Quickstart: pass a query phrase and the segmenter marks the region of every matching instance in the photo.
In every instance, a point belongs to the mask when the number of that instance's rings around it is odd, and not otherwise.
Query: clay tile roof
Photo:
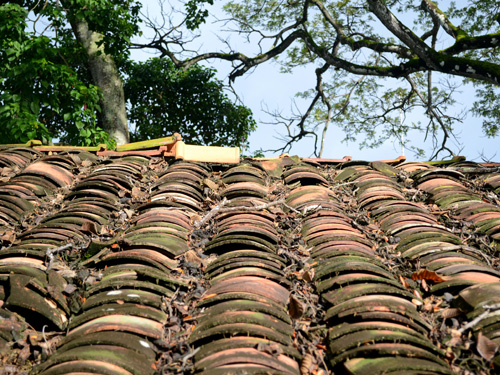
[[[190,147],[175,137],[121,146],[117,149],[46,147],[37,142],[0,148],[0,360],[6,374],[234,374],[439,374],[498,373],[500,366],[500,277],[498,252],[500,248],[500,170],[497,164],[476,164],[459,159],[444,163],[405,162],[404,158],[381,161],[356,161],[349,157],[334,159],[304,159],[288,157],[240,160],[238,149]]]

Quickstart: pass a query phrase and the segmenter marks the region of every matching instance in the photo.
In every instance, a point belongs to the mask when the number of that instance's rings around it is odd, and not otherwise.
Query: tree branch
[[[442,141],[441,146],[434,154],[430,159],[431,160],[435,159],[440,152],[445,150],[449,152],[454,156],[456,155],[445,145],[450,137],[448,129],[446,125],[441,118],[441,117],[436,111],[432,104],[430,97],[427,101],[420,92],[415,82],[409,76],[405,78],[410,84],[413,90],[424,104],[427,106],[427,112],[431,119],[435,119],[439,123],[440,127],[443,132],[443,137]]]
[[[456,42],[454,45],[441,52],[449,55],[455,55],[463,52],[480,49],[492,48],[496,48],[500,46],[500,32],[495,33],[474,37],[465,37],[458,40]]]
[[[455,39],[457,39],[460,37],[465,37],[467,33],[465,33],[451,23],[447,16],[437,7],[437,5],[430,0],[422,0],[421,5],[422,9],[430,14],[434,22],[438,23],[442,26],[446,33],[447,33]]]
[[[177,67],[187,68],[203,60],[217,59],[229,61],[239,61],[242,63],[232,71],[229,77],[232,82],[238,77],[244,74],[253,67],[269,60],[285,51],[288,47],[302,35],[302,30],[296,30],[284,39],[282,43],[267,52],[252,58],[248,57],[241,53],[231,53],[229,54],[217,52],[204,53],[192,58],[183,61],[176,58],[173,52],[166,50],[165,55],[169,57]]]
[[[356,40],[351,37],[346,36],[341,25],[334,19],[323,3],[318,0],[311,0],[311,2],[318,7],[325,18],[332,26],[335,29],[342,44],[350,46],[352,50],[358,50],[362,48],[370,49],[376,52],[383,52],[394,53],[403,58],[412,58],[416,56],[411,50],[400,45],[385,43],[381,43],[371,39]]]
[[[421,60],[420,67],[424,70],[430,69],[454,75],[477,79],[498,85],[500,82],[500,66],[497,64],[460,57],[453,57],[448,54],[436,51],[427,45],[393,15],[382,0],[367,0],[370,9],[384,25],[390,31],[418,55]],[[500,45],[500,41],[495,41],[492,37],[489,42],[494,42]]]
[[[371,12],[381,21],[384,26],[413,51],[429,66],[435,66],[429,55],[431,49],[416,35],[393,15],[382,0],[367,0]]]

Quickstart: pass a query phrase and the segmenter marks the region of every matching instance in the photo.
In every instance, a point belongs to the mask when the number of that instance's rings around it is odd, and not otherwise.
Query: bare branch
[[[282,205],[295,212],[300,213],[301,212],[287,205],[285,199],[282,199],[259,205],[257,205],[250,207],[246,206],[224,207],[232,202],[224,198],[221,202],[214,207],[201,219],[195,222],[193,225],[194,228],[199,229],[208,222],[211,218],[220,213],[239,211],[252,212],[260,211],[265,210],[273,206]]]
[[[430,117],[432,122],[432,119],[436,120],[440,126],[440,127],[443,132],[443,136],[440,148],[436,151],[430,159],[431,160],[435,159],[441,151],[448,151],[452,156],[456,156],[455,155],[452,150],[447,147],[446,144],[449,138],[450,138],[450,134],[448,128],[430,101],[425,99],[418,89],[416,84],[411,77],[407,76],[406,79],[410,84],[413,90],[417,95],[423,103],[427,105],[427,112]]]
[[[48,0],[46,0],[36,19],[33,22],[33,32],[36,33],[36,25],[42,15],[42,11],[46,8],[48,4]],[[30,8],[30,12],[35,10],[38,5],[39,5],[41,0],[39,0],[36,4],[31,10]],[[45,31],[47,28],[44,30]],[[43,36],[43,31],[42,34]]]
[[[375,134],[371,131],[384,122],[389,134],[400,134],[392,112],[397,109],[406,112],[416,107],[424,107],[430,120],[426,129],[437,150],[433,158],[440,152],[447,151],[453,154],[447,146],[447,141],[453,137],[451,125],[455,119],[444,114],[440,107],[449,104],[450,97],[443,93],[433,93],[433,72],[437,71],[455,76],[471,78],[498,85],[500,81],[500,64],[457,54],[482,48],[500,47],[500,33],[471,37],[452,24],[443,12],[430,0],[423,0],[421,8],[431,16],[434,26],[420,38],[394,15],[383,0],[367,0],[367,5],[357,9],[363,18],[370,11],[398,40],[394,42],[386,42],[372,33],[370,21],[362,20],[346,12],[341,18],[322,0],[302,0],[293,3],[293,16],[279,29],[272,26],[266,29],[265,18],[269,9],[266,1],[256,4],[257,9],[248,7],[245,11],[253,13],[240,19],[237,15],[221,20],[229,31],[237,34],[249,43],[258,47],[256,55],[233,49],[227,40],[220,40],[227,45],[218,50],[201,53],[189,50],[189,35],[183,35],[184,18],[181,23],[165,28],[166,22],[155,25],[150,22],[155,35],[152,41],[146,44],[135,44],[135,48],[150,48],[160,52],[160,57],[171,59],[176,66],[186,69],[203,61],[216,59],[231,62],[232,68],[229,77],[230,83],[250,70],[292,49],[298,45],[297,51],[302,59],[292,59],[288,67],[296,66],[306,60],[310,62],[320,62],[321,68],[316,69],[316,85],[306,109],[294,110],[289,117],[274,112],[275,124],[284,125],[287,133],[283,147],[273,151],[288,151],[293,143],[307,137],[315,137],[314,155],[323,155],[326,132],[331,123],[339,119],[348,106],[352,94],[367,76],[403,78],[410,82],[411,89],[401,102],[388,103],[370,91],[372,104],[380,109],[367,114],[357,115],[359,129]],[[340,108],[333,106],[333,100],[341,95],[328,93],[328,86],[323,83],[323,73],[336,69],[356,75],[343,95],[345,99],[337,104]],[[456,40],[454,45],[440,51],[436,50],[437,34],[441,27]],[[307,29],[317,20],[322,21],[324,30],[329,30],[329,34],[325,39],[319,31]],[[411,75],[420,71],[427,80],[427,93],[421,88],[425,86],[424,81],[413,82]],[[320,104],[323,117],[314,123],[312,116]],[[367,51],[376,51],[378,58],[376,62],[365,56]],[[276,9],[290,5],[283,1],[269,7]],[[365,31],[356,27],[361,23],[368,26]],[[278,16],[288,17],[282,8]]]

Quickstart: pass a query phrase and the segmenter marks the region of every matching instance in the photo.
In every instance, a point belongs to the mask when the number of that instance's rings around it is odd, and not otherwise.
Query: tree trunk
[[[72,28],[77,39],[82,44],[88,55],[88,65],[95,85],[98,86],[102,93],[102,98],[100,102],[101,110],[101,116],[103,123],[103,129],[110,134],[110,136],[116,140],[117,144],[125,144],[129,142],[129,135],[124,95],[123,84],[112,56],[104,52],[104,45],[96,45],[102,38],[102,34],[89,30],[88,23],[84,20],[77,19],[72,24]]]

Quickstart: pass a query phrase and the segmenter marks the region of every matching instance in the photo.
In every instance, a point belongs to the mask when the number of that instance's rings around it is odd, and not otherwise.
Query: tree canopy
[[[230,102],[210,69],[197,66],[200,62],[225,61],[231,63],[230,82],[269,61],[278,62],[283,72],[292,72],[299,67],[308,67],[316,73],[310,89],[297,95],[309,103],[302,111],[285,116],[277,113],[274,119],[286,127],[286,141],[276,149],[287,151],[293,143],[307,137],[316,138],[315,155],[322,156],[326,131],[333,125],[340,126],[349,142],[364,135],[362,146],[376,146],[393,137],[406,143],[411,131],[421,131],[434,146],[432,158],[455,152],[448,144],[461,117],[450,110],[456,103],[455,93],[464,83],[473,86],[478,96],[470,111],[481,118],[483,133],[491,137],[498,136],[500,115],[498,107],[500,71],[500,3],[492,0],[445,1],[377,0],[228,0],[223,3],[225,18],[221,21],[219,39],[229,29],[229,36],[223,41],[225,49],[200,53],[192,37],[207,19],[214,4],[213,0],[189,0],[185,3],[173,5],[174,18],[164,13],[163,22],[156,22],[140,12],[141,2],[109,0],[67,0],[25,1],[17,0],[1,6],[0,97],[0,118],[6,125],[0,132],[1,139],[49,138],[56,135],[66,142],[99,142],[107,140],[107,131],[120,142],[128,138],[126,106],[128,102],[128,116],[137,129],[132,139],[142,139],[181,129],[194,142],[240,145],[255,126],[248,109]],[[142,63],[130,62],[130,47],[155,51],[158,58]],[[140,20],[154,31],[152,39],[146,42],[133,42],[138,33]],[[419,112],[427,117],[426,122],[410,121],[400,122],[400,115],[410,119]],[[243,36],[249,47],[233,44],[231,33]]]
[[[176,68],[170,60],[157,58],[152,58],[145,62],[131,63],[127,71],[127,77],[125,81],[125,95],[130,105],[129,114],[129,119],[135,126],[135,130],[132,134],[132,140],[136,141],[161,137],[166,134],[181,133],[185,142],[194,144],[229,145],[236,145],[245,146],[250,132],[255,130],[255,122],[252,117],[251,111],[245,106],[234,104],[224,92],[223,82],[215,78],[215,70],[196,65],[186,70]]]
[[[50,128],[70,121],[86,143],[108,141],[96,126],[96,113],[98,109],[99,91],[95,85],[84,83],[73,68],[65,63],[63,55],[53,45],[49,37],[28,31],[26,21],[28,10],[16,4],[5,4],[0,7],[0,120],[0,138],[3,143],[25,142],[30,139],[39,139],[48,140],[51,136]]]
[[[231,101],[224,92],[222,83],[214,78],[214,70],[195,65],[185,69],[178,68],[166,60],[151,59],[142,63],[130,61],[130,39],[139,33],[139,1],[87,0],[46,1],[17,1],[5,2],[0,7],[0,119],[3,125],[0,129],[0,143],[23,143],[30,139],[39,139],[49,143],[54,137],[65,144],[88,145],[129,141],[127,114],[136,130],[131,134],[133,141],[166,136],[179,131],[189,143],[244,146],[250,132],[256,128],[250,109]],[[126,98],[121,84],[126,81]],[[202,112],[208,117],[202,122]]]
[[[172,33],[156,33],[156,37],[146,46],[156,49],[164,57],[169,57],[178,66],[186,67],[203,60],[219,59],[229,61],[234,65],[229,79],[234,80],[266,61],[278,61],[283,71],[292,72],[295,68],[308,65],[315,70],[316,78],[309,91],[299,94],[311,102],[304,112],[285,118],[277,119],[290,129],[288,141],[282,148],[286,150],[293,142],[309,135],[317,138],[316,155],[322,155],[321,138],[330,124],[335,123],[345,131],[347,140],[351,140],[360,134],[366,135],[365,145],[376,146],[389,137],[402,137],[413,129],[424,131],[435,145],[435,157],[442,151],[454,152],[448,146],[455,124],[461,120],[459,116],[450,115],[449,109],[455,102],[454,91],[466,82],[475,85],[479,98],[471,109],[474,114],[482,116],[484,134],[495,137],[499,131],[498,84],[500,79],[499,48],[500,43],[499,12],[500,4],[496,1],[473,0],[456,2],[446,1],[374,0],[343,0],[339,1],[305,0],[231,0],[224,3],[226,16],[223,20],[224,27],[246,37],[251,45],[259,47],[259,52],[252,54],[231,46],[231,40],[227,39],[228,51],[186,54],[186,48],[180,42],[173,43]],[[186,28],[196,29],[207,18],[212,0],[189,0],[186,7]],[[428,117],[427,124],[411,123],[400,127],[399,114],[409,114],[418,109]]]

